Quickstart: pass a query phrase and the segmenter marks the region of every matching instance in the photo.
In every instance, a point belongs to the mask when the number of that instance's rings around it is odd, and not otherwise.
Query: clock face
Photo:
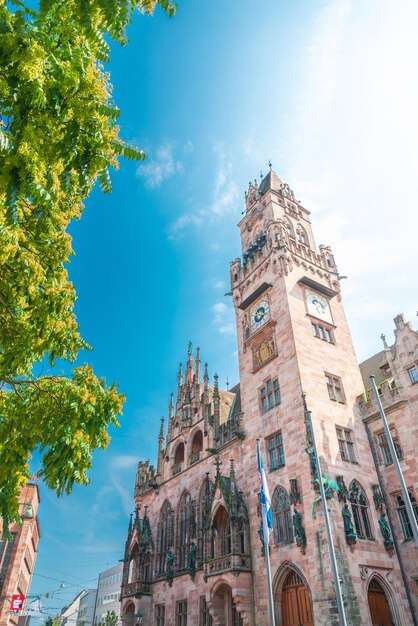
[[[265,299],[263,299],[254,306],[251,311],[251,329],[256,330],[266,323],[270,318],[270,310],[268,301]]]
[[[328,322],[332,324],[332,319],[329,305],[328,300],[324,297],[315,292],[306,291],[306,297],[308,312],[309,314]]]

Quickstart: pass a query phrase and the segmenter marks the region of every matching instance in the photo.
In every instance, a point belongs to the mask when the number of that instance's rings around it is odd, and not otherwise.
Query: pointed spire
[[[130,517],[128,529],[128,535],[130,535],[132,533],[133,529],[133,515],[134,514],[130,513]]]
[[[161,421],[159,434],[158,439],[159,441],[164,440],[164,423],[165,421],[163,416],[160,421]]]
[[[178,378],[178,388],[180,388],[182,384],[183,380],[182,373],[182,364],[180,361],[179,365]]]
[[[173,416],[174,405],[173,402],[173,393],[171,393],[170,396],[170,401],[168,407],[168,416],[169,422],[172,420]]]
[[[196,369],[195,380],[196,384],[199,384],[200,382],[200,349],[201,348],[197,347],[196,352],[196,359],[195,357]]]
[[[381,337],[381,339],[383,343],[384,349],[387,350],[388,348],[388,346],[385,335],[382,332]]]
[[[214,418],[215,428],[219,426],[220,418],[220,397],[218,383],[218,376],[215,372],[214,377],[214,387],[213,394],[214,414]]]
[[[193,382],[194,368],[192,350],[192,343],[190,340],[188,350],[188,356],[186,368],[185,379],[185,383],[190,385]]]

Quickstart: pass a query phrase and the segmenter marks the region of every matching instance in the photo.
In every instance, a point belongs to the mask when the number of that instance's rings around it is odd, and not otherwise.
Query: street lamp
[[[135,622],[137,626],[141,626],[143,617],[142,613],[138,610],[138,611],[135,615]]]

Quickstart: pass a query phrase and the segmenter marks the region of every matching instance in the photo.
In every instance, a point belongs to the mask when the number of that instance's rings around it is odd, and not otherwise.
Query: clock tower
[[[345,602],[348,623],[353,626],[374,623],[371,595],[379,587],[381,609],[393,624],[412,624],[399,565],[392,543],[384,544],[379,524],[381,510],[376,508],[373,497],[378,481],[364,426],[356,407],[356,399],[364,390],[341,298],[339,275],[330,246],[316,245],[309,212],[271,168],[260,184],[251,183],[245,196],[246,212],[239,225],[243,255],[230,264],[231,289],[236,315],[242,411],[244,416],[245,439],[238,462],[243,467],[242,480],[250,511],[257,511],[258,492],[255,450],[256,439],[260,438],[272,503],[274,530],[270,548],[276,618],[278,624],[338,624],[335,594],[332,582],[329,550],[320,503],[314,503],[318,498],[318,486],[309,451],[309,435],[306,424],[306,409],[311,411],[322,471],[339,487],[330,490],[328,503],[334,543]],[[254,556],[253,563],[256,597],[267,598],[264,559]],[[267,624],[268,606],[256,600],[255,624]],[[251,539],[254,555],[259,544],[258,530],[261,517],[251,519]]]

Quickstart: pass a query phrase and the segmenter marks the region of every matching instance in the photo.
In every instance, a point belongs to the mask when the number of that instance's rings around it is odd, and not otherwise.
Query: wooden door
[[[313,626],[312,611],[309,594],[303,582],[296,572],[291,572],[284,583],[281,606],[282,606],[282,620],[283,626]]]
[[[393,626],[393,623],[387,598],[383,589],[377,580],[373,579],[369,585],[368,596],[369,607],[373,626]]]

